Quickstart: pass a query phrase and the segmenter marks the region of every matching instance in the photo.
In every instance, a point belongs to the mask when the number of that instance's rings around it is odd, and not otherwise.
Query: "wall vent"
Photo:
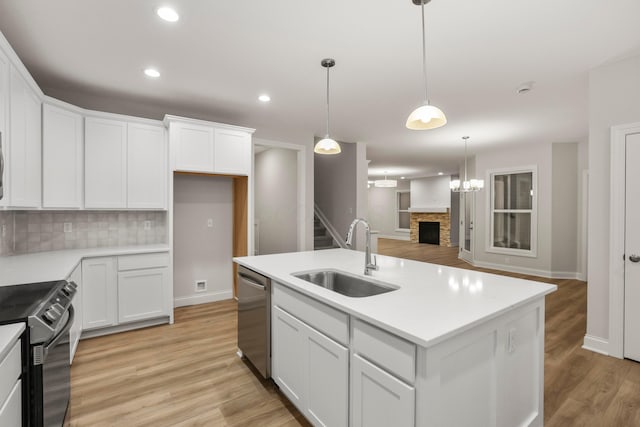
[[[207,281],[205,280],[196,280],[195,283],[195,292],[203,292],[207,290]]]

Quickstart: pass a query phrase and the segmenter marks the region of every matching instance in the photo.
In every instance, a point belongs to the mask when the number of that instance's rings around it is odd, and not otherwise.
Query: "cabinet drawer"
[[[157,253],[141,254],[136,255],[118,256],[118,271],[123,271],[141,269],[165,267],[169,265],[169,256],[168,252],[161,252]]]
[[[287,312],[342,344],[348,345],[348,315],[327,305],[315,300],[289,288],[274,282],[272,303],[278,306]]]
[[[12,382],[10,392],[5,401],[0,400],[0,426],[7,427],[22,427],[22,385],[19,379],[16,383]]]
[[[360,354],[365,358],[375,363],[384,369],[412,384],[415,382],[416,347],[414,344],[362,321],[357,319],[352,319],[352,348],[354,352]]]
[[[0,382],[0,406],[5,400],[12,390],[16,380],[21,376],[21,341],[19,340],[15,342],[5,358],[0,363],[0,378],[3,378]],[[3,427],[6,424],[0,423]]]

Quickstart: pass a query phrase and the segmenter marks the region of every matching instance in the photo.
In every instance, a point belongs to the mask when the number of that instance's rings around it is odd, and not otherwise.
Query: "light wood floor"
[[[166,325],[81,341],[72,369],[72,394],[68,421],[71,426],[291,426],[309,426],[307,422],[270,381],[260,381],[247,365],[236,356],[236,301],[214,303],[175,309],[175,325]],[[546,302],[545,391],[545,426],[640,426],[640,364],[626,360],[618,360],[581,349],[586,325],[586,283],[575,280],[556,280],[533,278],[558,285],[558,291],[548,296]],[[473,268],[457,258],[457,249],[385,239],[380,239],[378,253],[464,268]],[[484,271],[517,277],[532,278],[528,276],[478,269]]]

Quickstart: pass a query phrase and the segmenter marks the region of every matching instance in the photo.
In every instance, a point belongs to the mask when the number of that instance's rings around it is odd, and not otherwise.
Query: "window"
[[[397,231],[403,231],[410,232],[410,215],[409,211],[410,203],[410,190],[401,190],[396,192],[396,227]]]
[[[490,227],[489,252],[536,257],[537,210],[536,205],[536,167],[528,167],[515,170],[503,171],[490,171],[490,219],[491,223]]]

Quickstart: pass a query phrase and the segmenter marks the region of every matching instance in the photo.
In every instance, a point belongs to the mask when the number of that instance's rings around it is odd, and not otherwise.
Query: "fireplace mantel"
[[[411,207],[407,210],[411,213],[447,213],[449,209],[446,207]]]

